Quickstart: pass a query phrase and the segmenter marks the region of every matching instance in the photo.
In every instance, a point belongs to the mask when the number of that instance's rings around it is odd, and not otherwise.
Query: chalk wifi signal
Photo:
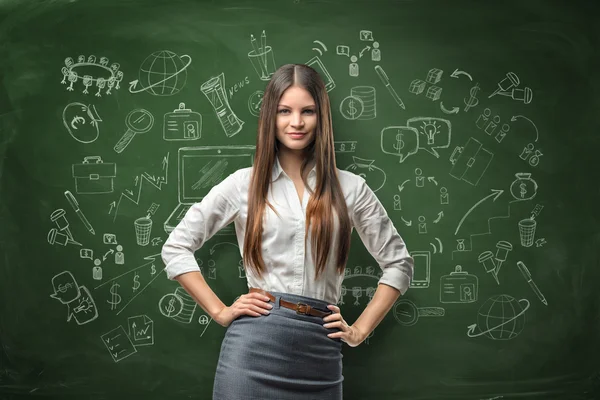
[[[313,43],[319,44],[323,49],[326,52],[328,50],[324,43],[318,40],[314,40]],[[311,49],[319,53],[319,55],[320,55],[324,54],[323,53],[320,48],[315,47]]]

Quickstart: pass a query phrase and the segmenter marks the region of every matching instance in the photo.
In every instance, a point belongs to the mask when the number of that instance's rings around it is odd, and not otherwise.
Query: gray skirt
[[[294,303],[300,302],[327,312],[327,302],[303,296],[277,292],[270,293],[277,298],[269,314],[256,317],[245,315],[238,317],[228,327],[222,343],[213,388],[213,400],[244,400],[248,399],[273,400],[319,399],[342,400],[342,341],[337,338],[330,338],[326,335],[340,330],[336,328],[325,328],[323,318],[299,314],[293,310],[278,306],[280,298]]]

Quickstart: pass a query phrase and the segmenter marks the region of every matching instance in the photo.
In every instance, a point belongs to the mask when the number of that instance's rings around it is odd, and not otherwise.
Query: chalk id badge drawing
[[[163,136],[164,140],[171,141],[195,140],[201,138],[202,120],[202,116],[198,113],[185,108],[185,103],[179,103],[179,108],[164,115]]]
[[[477,276],[470,274],[465,271],[463,271],[461,266],[457,265],[454,272],[452,272],[448,275],[445,275],[440,278],[440,303],[469,303],[476,302],[478,297],[478,280]]]

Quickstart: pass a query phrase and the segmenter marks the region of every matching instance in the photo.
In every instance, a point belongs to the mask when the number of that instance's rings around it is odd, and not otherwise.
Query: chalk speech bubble
[[[419,136],[419,148],[424,150],[439,158],[440,156],[436,149],[448,148],[451,140],[451,124],[449,120],[440,118],[428,117],[416,117],[408,119],[407,126],[417,129]]]
[[[416,154],[419,148],[419,134],[417,129],[413,127],[403,126],[390,126],[382,129],[381,134],[381,148],[384,153],[393,155],[399,157],[399,162],[402,163],[405,159],[414,154]]]
[[[67,304],[75,300],[80,297],[80,290],[74,277],[69,271],[64,271],[52,277],[52,284],[54,289],[54,293],[50,295],[50,297],[59,300],[63,304]]]

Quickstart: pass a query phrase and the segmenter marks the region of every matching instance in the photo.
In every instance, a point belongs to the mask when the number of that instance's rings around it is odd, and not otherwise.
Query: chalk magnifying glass
[[[397,302],[394,306],[393,312],[394,316],[399,323],[405,326],[410,326],[415,325],[420,317],[440,317],[445,315],[445,309],[440,307],[418,307],[410,300],[403,299]]]
[[[121,153],[129,144],[136,134],[142,134],[148,132],[153,127],[154,121],[153,115],[148,111],[144,109],[135,109],[128,114],[125,120],[126,125],[128,129],[119,140],[113,149],[118,153]]]

